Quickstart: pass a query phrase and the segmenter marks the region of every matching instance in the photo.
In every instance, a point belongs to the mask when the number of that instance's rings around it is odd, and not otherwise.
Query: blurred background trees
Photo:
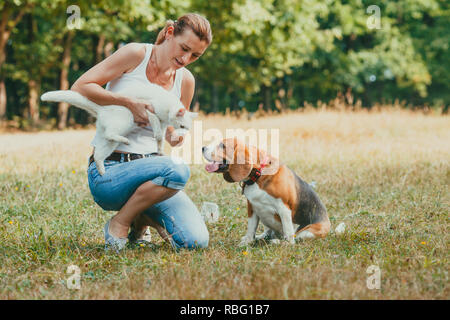
[[[208,18],[213,30],[213,42],[202,58],[188,67],[197,79],[193,107],[208,112],[236,111],[245,109],[251,112],[259,109],[280,111],[301,108],[306,104],[315,105],[341,97],[348,103],[370,108],[375,104],[389,104],[400,100],[405,106],[447,108],[450,100],[450,64],[447,52],[450,41],[450,9],[447,1],[431,0],[374,1],[356,0],[160,0],[127,1],[123,0],[79,1],[75,3],[65,0],[0,0],[0,121],[24,128],[43,125],[63,129],[68,125],[85,124],[92,121],[85,112],[64,104],[41,104],[38,97],[45,91],[68,88],[81,74],[128,42],[154,42],[157,34],[167,19],[174,19],[186,12],[197,12]],[[70,29],[77,7],[80,15],[78,28]],[[377,11],[367,8],[376,4],[380,15],[377,21]]]

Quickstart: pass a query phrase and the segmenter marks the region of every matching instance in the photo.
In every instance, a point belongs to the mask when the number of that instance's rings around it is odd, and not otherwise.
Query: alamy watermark
[[[81,11],[79,6],[75,5],[71,5],[67,8],[66,13],[71,15],[67,18],[66,25],[69,30],[77,29],[81,29]]]
[[[366,282],[367,287],[370,291],[375,289],[379,290],[381,287],[381,271],[378,265],[372,265],[367,268],[366,273],[371,275],[367,277]]]
[[[73,265],[68,266],[66,273],[74,274],[67,278],[66,283],[68,289],[74,289],[79,290],[81,287],[81,275],[80,277],[81,272],[80,268],[78,266],[74,265]]]
[[[366,13],[372,15],[368,17],[368,18],[366,22],[367,27],[370,29],[381,29],[381,10],[379,6],[375,5],[371,5],[367,8]]]
[[[176,161],[182,162],[186,164],[204,164],[205,160],[202,153],[202,147],[204,147],[206,142],[209,144],[229,139],[236,138],[247,145],[250,148],[255,147],[259,150],[263,150],[275,158],[279,158],[280,148],[280,134],[278,128],[264,129],[256,129],[252,128],[245,130],[240,128],[228,129],[225,130],[225,136],[218,128],[210,128],[204,131],[203,130],[202,120],[193,121],[193,125],[190,131],[185,134],[182,145],[173,149],[172,147],[170,156]],[[246,159],[245,155],[237,154],[236,160],[236,164],[241,164],[248,163],[248,156]],[[250,161],[256,161],[254,156]],[[267,170],[266,174],[271,174]]]

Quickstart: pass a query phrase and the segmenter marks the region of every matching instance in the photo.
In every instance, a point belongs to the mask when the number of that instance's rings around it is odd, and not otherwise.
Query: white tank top
[[[106,90],[113,92],[125,90],[130,87],[134,87],[138,84],[145,85],[151,84],[146,75],[146,70],[148,62],[150,58],[153,45],[151,44],[146,44],[146,50],[145,57],[137,67],[131,72],[122,74],[119,78],[114,79],[107,83]],[[156,140],[153,136],[153,132],[151,126],[139,127],[133,130],[127,137],[130,141],[130,145],[120,144],[115,150],[133,153],[145,154],[155,152],[157,152],[157,144]],[[184,66],[183,68],[177,69],[173,86],[171,90],[167,90],[180,98],[181,96],[181,87],[184,70]],[[91,143],[91,146],[95,147],[97,143],[97,133]]]

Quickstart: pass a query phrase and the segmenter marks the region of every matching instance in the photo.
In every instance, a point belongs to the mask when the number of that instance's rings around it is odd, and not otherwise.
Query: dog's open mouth
[[[210,173],[217,172],[223,172],[227,170],[228,168],[228,164],[222,162],[215,161],[208,163],[205,167],[206,171]]]

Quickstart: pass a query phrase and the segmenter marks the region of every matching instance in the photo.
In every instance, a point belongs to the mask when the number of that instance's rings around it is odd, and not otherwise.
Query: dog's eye
[[[183,125],[180,125],[181,130],[182,129],[183,129],[187,128]]]

